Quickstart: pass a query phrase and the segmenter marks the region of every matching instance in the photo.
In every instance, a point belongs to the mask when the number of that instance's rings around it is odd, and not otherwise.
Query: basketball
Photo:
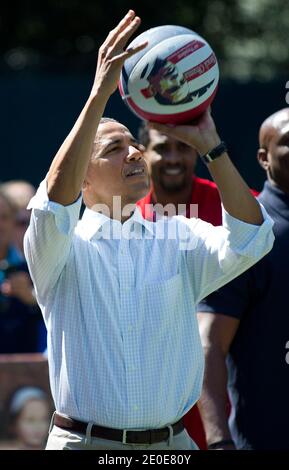
[[[126,104],[139,118],[155,122],[177,124],[184,123],[195,119],[203,113],[213,100],[216,93],[219,79],[219,70],[216,57],[210,46],[200,35],[185,27],[167,25],[149,29],[138,36],[129,44],[128,48],[148,39],[147,47],[126,60],[122,70],[119,82],[119,90],[122,98]]]

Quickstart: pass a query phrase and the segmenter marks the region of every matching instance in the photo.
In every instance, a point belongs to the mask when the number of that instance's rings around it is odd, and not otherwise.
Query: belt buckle
[[[137,445],[140,443],[136,442],[127,442],[127,432],[129,432],[129,430],[124,429],[122,432],[122,443],[128,445]]]
[[[128,430],[124,429],[122,435],[122,444],[127,444],[126,440],[127,436],[127,431]]]

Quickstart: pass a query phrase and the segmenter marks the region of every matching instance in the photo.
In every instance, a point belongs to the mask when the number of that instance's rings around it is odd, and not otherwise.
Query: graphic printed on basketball
[[[127,60],[123,67],[119,83],[119,91],[124,101],[133,112],[141,119],[164,123],[182,123],[190,121],[202,114],[211,103],[216,93],[219,79],[219,70],[216,57],[210,46],[203,38],[193,31],[185,27],[167,25],[153,28],[146,31],[133,40],[128,47],[133,46],[145,40],[149,41],[147,47]]]

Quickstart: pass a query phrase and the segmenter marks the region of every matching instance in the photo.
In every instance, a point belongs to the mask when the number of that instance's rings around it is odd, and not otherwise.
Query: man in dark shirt
[[[258,158],[260,164],[268,175],[262,192],[258,198],[274,221],[275,243],[271,252],[253,267],[221,289],[212,294],[199,305],[199,318],[202,341],[206,356],[206,370],[202,400],[202,416],[206,431],[209,448],[228,449],[236,448],[241,449],[289,449],[289,437],[288,433],[289,411],[288,397],[289,383],[289,323],[288,300],[289,272],[289,108],[285,108],[269,117],[260,127]],[[228,426],[227,418],[226,397],[227,373],[228,375],[228,386],[232,409]]]

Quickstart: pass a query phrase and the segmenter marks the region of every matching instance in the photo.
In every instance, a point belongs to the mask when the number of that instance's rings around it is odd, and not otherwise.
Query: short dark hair
[[[121,124],[120,122],[113,118],[107,117],[102,117],[99,122],[99,124],[104,124],[108,122],[113,122]]]
[[[123,124],[121,123],[115,119],[110,117],[102,117],[99,122],[99,125],[111,122],[117,123],[121,125]],[[97,139],[98,129],[97,129],[94,141],[93,148],[91,156],[92,160],[94,158],[95,150],[95,144],[97,143]]]

